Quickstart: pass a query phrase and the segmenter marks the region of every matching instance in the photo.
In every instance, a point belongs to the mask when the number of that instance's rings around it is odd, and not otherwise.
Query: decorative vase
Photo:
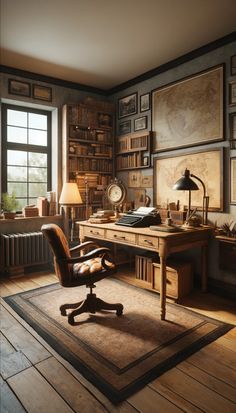
[[[14,219],[16,215],[16,213],[14,212],[4,212],[3,214],[5,219]]]

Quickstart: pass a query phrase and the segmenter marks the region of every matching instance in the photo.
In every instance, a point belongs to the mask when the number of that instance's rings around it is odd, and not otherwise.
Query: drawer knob
[[[99,235],[99,232],[98,232],[91,230],[90,229],[90,233],[95,235]]]
[[[149,240],[144,239],[144,242],[149,244],[152,245],[153,245],[153,242]]]
[[[115,238],[123,240],[127,239],[124,237],[126,236],[119,236],[115,234],[114,237]]]

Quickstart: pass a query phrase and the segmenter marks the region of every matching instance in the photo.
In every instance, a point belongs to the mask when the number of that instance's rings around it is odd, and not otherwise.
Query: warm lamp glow
[[[66,206],[73,206],[77,205],[82,204],[82,201],[80,193],[78,187],[76,183],[64,183],[59,201],[60,204]]]
[[[82,203],[82,201],[80,193],[78,187],[76,183],[64,183],[59,201],[59,205],[60,204],[66,207],[71,207],[71,241],[73,241],[74,226],[75,216],[75,207]]]

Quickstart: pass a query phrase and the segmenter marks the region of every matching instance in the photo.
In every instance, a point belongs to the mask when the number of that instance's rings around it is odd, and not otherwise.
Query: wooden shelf
[[[127,135],[122,135],[117,138],[117,145],[116,149],[117,153],[116,158],[116,168],[118,171],[127,170],[147,168],[150,167],[150,132],[147,130],[131,133]]]

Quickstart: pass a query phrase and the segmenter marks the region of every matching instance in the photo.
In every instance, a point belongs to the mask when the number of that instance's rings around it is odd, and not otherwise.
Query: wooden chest
[[[166,293],[167,297],[174,298],[176,301],[189,294],[193,287],[193,274],[192,267],[191,263],[180,261],[182,262],[173,261],[169,261],[167,268],[166,266],[167,274],[167,289]],[[154,290],[160,292],[160,263],[153,263],[153,286]]]

